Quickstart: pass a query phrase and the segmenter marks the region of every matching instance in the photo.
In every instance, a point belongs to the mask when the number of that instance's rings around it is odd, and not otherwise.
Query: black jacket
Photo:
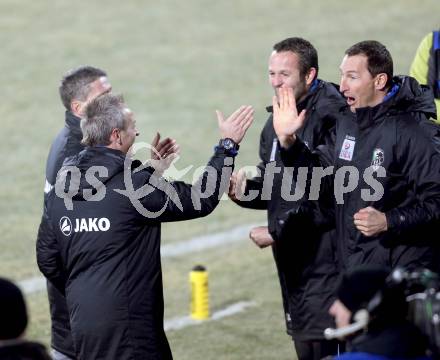
[[[395,77],[394,81],[395,85],[386,100],[377,106],[357,109],[355,115],[346,107],[341,109],[341,121],[338,121],[335,133],[328,144],[317,148],[313,155],[300,139],[287,150],[280,150],[283,162],[292,166],[334,166],[334,176],[323,182],[325,193],[333,195],[334,207],[334,219],[337,232],[338,250],[338,258],[343,270],[362,264],[372,263],[387,266],[392,268],[399,265],[407,268],[428,267],[438,271],[438,240],[435,234],[439,226],[440,208],[440,128],[428,119],[436,113],[431,91],[427,88],[419,86],[415,80],[409,77]],[[389,230],[373,237],[366,237],[357,230],[353,221],[353,216],[359,209],[370,206],[385,213]],[[346,166],[352,166],[351,170],[353,174],[357,171],[359,175],[359,182],[354,190],[342,194],[343,175],[347,169]],[[373,172],[371,178],[365,171],[376,171],[381,166],[385,169],[383,177],[379,177],[377,172]],[[317,218],[316,222],[321,223],[322,219]],[[379,188],[383,187],[383,197]]]
[[[57,174],[66,158],[77,154],[85,148],[81,143],[82,137],[82,132],[80,126],[80,119],[67,110],[65,116],[65,125],[55,138],[51,146],[46,163],[46,187],[48,191],[54,186]]]
[[[216,207],[232,172],[232,160],[219,149],[209,162],[210,171],[203,174],[199,181],[193,186],[180,182],[169,183],[153,174],[150,168],[130,167],[124,163],[125,156],[121,152],[104,147],[87,148],[77,156],[66,161],[64,166],[77,166],[82,177],[78,183],[74,176],[71,181],[72,189],[79,184],[78,194],[72,194],[64,199],[58,196],[64,188],[62,176],[54,189],[49,195],[47,210],[40,226],[37,243],[37,260],[40,270],[61,292],[65,291],[76,352],[79,359],[173,359],[163,328],[163,314],[164,310],[160,253],[160,236],[161,222],[184,220],[206,216]],[[210,196],[201,197],[198,189]],[[88,181],[84,176],[89,171]]]
[[[81,143],[82,137],[82,132],[80,126],[80,119],[67,110],[65,116],[65,126],[57,135],[53,142],[47,159],[46,168],[45,203],[48,194],[54,185],[56,180],[57,174],[66,158],[77,154],[85,148]],[[69,317],[65,297],[59,293],[57,289],[52,286],[48,281],[47,286],[51,316],[52,329],[51,330],[51,346],[58,351],[73,358],[75,355],[70,329]]]
[[[260,155],[261,161],[258,167],[261,176],[248,180],[245,195],[251,195],[250,191],[258,191],[260,195],[251,201],[237,201],[240,206],[256,209],[267,209],[269,231],[275,240],[272,250],[277,267],[282,292],[286,321],[287,331],[295,339],[303,341],[312,340],[319,340],[323,338],[323,329],[334,325],[328,311],[334,299],[333,292],[338,276],[334,253],[334,238],[332,233],[323,234],[314,232],[313,225],[303,223],[289,229],[283,225],[289,211],[299,209],[302,200],[296,201],[288,198],[285,194],[294,194],[290,187],[295,188],[295,181],[287,181],[279,155],[277,138],[273,126],[273,119],[271,114],[264,127],[260,139]],[[306,125],[299,131],[299,135],[311,150],[325,142],[335,124],[338,110],[345,102],[335,85],[318,80],[304,100],[297,104],[298,111],[306,109]],[[269,180],[270,168],[280,167],[273,176],[273,186]],[[297,179],[295,171],[290,179]],[[272,112],[272,106],[267,111]]]

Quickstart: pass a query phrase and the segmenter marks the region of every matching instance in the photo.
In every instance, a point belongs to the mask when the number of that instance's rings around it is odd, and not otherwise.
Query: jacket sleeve
[[[394,208],[386,212],[386,216],[388,225],[388,230],[398,234],[407,231],[416,229],[439,221],[440,217],[440,154],[436,149],[435,143],[439,141],[440,129],[437,125],[433,126],[429,120],[425,120],[418,124],[412,120],[404,129],[400,129],[397,141],[398,146],[397,153],[398,158],[402,165],[402,172],[405,176],[411,192],[416,199],[410,205]],[[428,126],[424,126],[424,122],[429,122]]]
[[[218,149],[208,163],[198,180],[193,184],[188,184],[181,181],[176,181],[170,182],[165,179],[150,172],[145,172],[146,176],[142,175],[142,183],[138,183],[136,188],[139,192],[141,187],[145,195],[140,197],[138,203],[132,201],[143,221],[164,222],[185,220],[203,217],[211,213],[218,204],[224,192],[228,189],[230,177],[234,166],[234,159],[226,155],[223,150]]]
[[[414,77],[419,83],[423,84],[427,84],[428,76],[428,67],[430,52],[432,45],[433,37],[432,32],[423,38],[418,48],[410,68],[410,76]]]
[[[334,228],[335,226],[334,209],[335,205],[333,195],[333,188],[334,186],[333,175],[322,178],[319,184],[312,184],[313,176],[308,176],[305,195],[298,205],[285,213],[282,218],[281,227],[292,228],[293,224],[298,223],[304,223],[303,219],[308,218],[320,232],[324,232]],[[286,149],[280,147],[280,158],[283,165],[296,168],[304,167],[308,167],[308,174],[312,174],[314,167],[318,167],[325,168],[334,164],[335,127],[331,127],[323,138],[323,142],[312,151],[308,148],[302,140],[298,137],[293,145]],[[311,196],[310,190],[312,186],[319,189],[318,198],[310,201]]]
[[[39,228],[37,238],[36,247],[37,263],[40,270],[47,279],[64,295],[65,293],[65,287],[66,279],[63,267],[59,248],[55,234],[48,214],[47,207],[46,205]]]
[[[298,136],[293,144],[288,148],[282,148],[279,143],[280,153],[280,158],[284,166],[297,167],[308,167],[311,169],[316,166],[323,167],[333,166],[334,162],[335,127],[333,127],[329,134],[325,139],[322,144],[318,145],[312,152]]]
[[[246,181],[246,186],[244,196],[248,196],[249,200],[243,201],[238,200],[233,201],[241,207],[249,209],[266,210],[268,206],[268,201],[262,198],[263,188],[265,175],[265,171],[268,157],[267,151],[270,144],[272,140],[267,139],[267,128],[272,120],[271,116],[262,131],[260,135],[259,152],[260,162],[257,166],[258,175]],[[251,195],[254,193],[256,196]]]

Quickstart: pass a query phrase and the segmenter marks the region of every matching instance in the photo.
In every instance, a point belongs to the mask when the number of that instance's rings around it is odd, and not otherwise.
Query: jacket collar
[[[360,128],[366,128],[375,122],[379,122],[388,116],[413,112],[422,113],[428,117],[435,117],[435,107],[432,92],[417,83],[415,79],[405,76],[397,76],[393,78],[393,85],[381,103],[373,107],[368,107],[356,109],[356,114]]]
[[[82,131],[80,126],[81,120],[82,119],[76,116],[71,112],[66,110],[65,115],[65,123],[66,125],[70,130],[73,134],[80,135],[82,138]]]

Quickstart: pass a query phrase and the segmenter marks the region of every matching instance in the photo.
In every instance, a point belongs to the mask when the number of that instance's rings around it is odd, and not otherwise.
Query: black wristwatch
[[[231,156],[235,156],[238,154],[239,146],[235,141],[229,138],[223,138],[225,139],[220,139],[218,146],[220,148],[224,149],[227,155]]]

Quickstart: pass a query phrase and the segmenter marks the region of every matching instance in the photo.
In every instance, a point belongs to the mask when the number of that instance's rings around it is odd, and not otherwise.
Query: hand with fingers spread
[[[228,195],[231,200],[236,201],[240,200],[245,191],[246,185],[246,172],[242,169],[241,169],[237,172],[233,172],[233,173],[230,179],[230,184],[229,188]]]
[[[268,230],[268,226],[260,226],[252,229],[251,230],[249,236],[252,241],[260,248],[264,248],[270,246],[274,243],[274,241]]]
[[[254,111],[251,106],[241,106],[231,115],[225,120],[223,115],[221,111],[216,111],[221,138],[225,139],[228,138],[233,140],[237,145],[241,142],[247,130],[250,126],[253,120],[253,115]]]
[[[372,207],[367,207],[359,210],[354,216],[354,223],[357,229],[364,235],[368,237],[374,236],[380,233],[387,231],[387,220],[385,214],[377,210]]]
[[[295,142],[297,130],[303,126],[305,119],[305,109],[298,115],[294,94],[292,88],[279,88],[278,92],[279,96],[279,103],[276,96],[274,96],[272,101],[273,107],[273,125],[278,138],[282,147],[287,148]]]
[[[151,165],[161,176],[165,170],[167,170],[174,159],[177,158],[180,151],[180,147],[174,139],[168,138],[161,141],[160,138],[160,133],[157,132],[155,137],[152,142],[151,157]]]

